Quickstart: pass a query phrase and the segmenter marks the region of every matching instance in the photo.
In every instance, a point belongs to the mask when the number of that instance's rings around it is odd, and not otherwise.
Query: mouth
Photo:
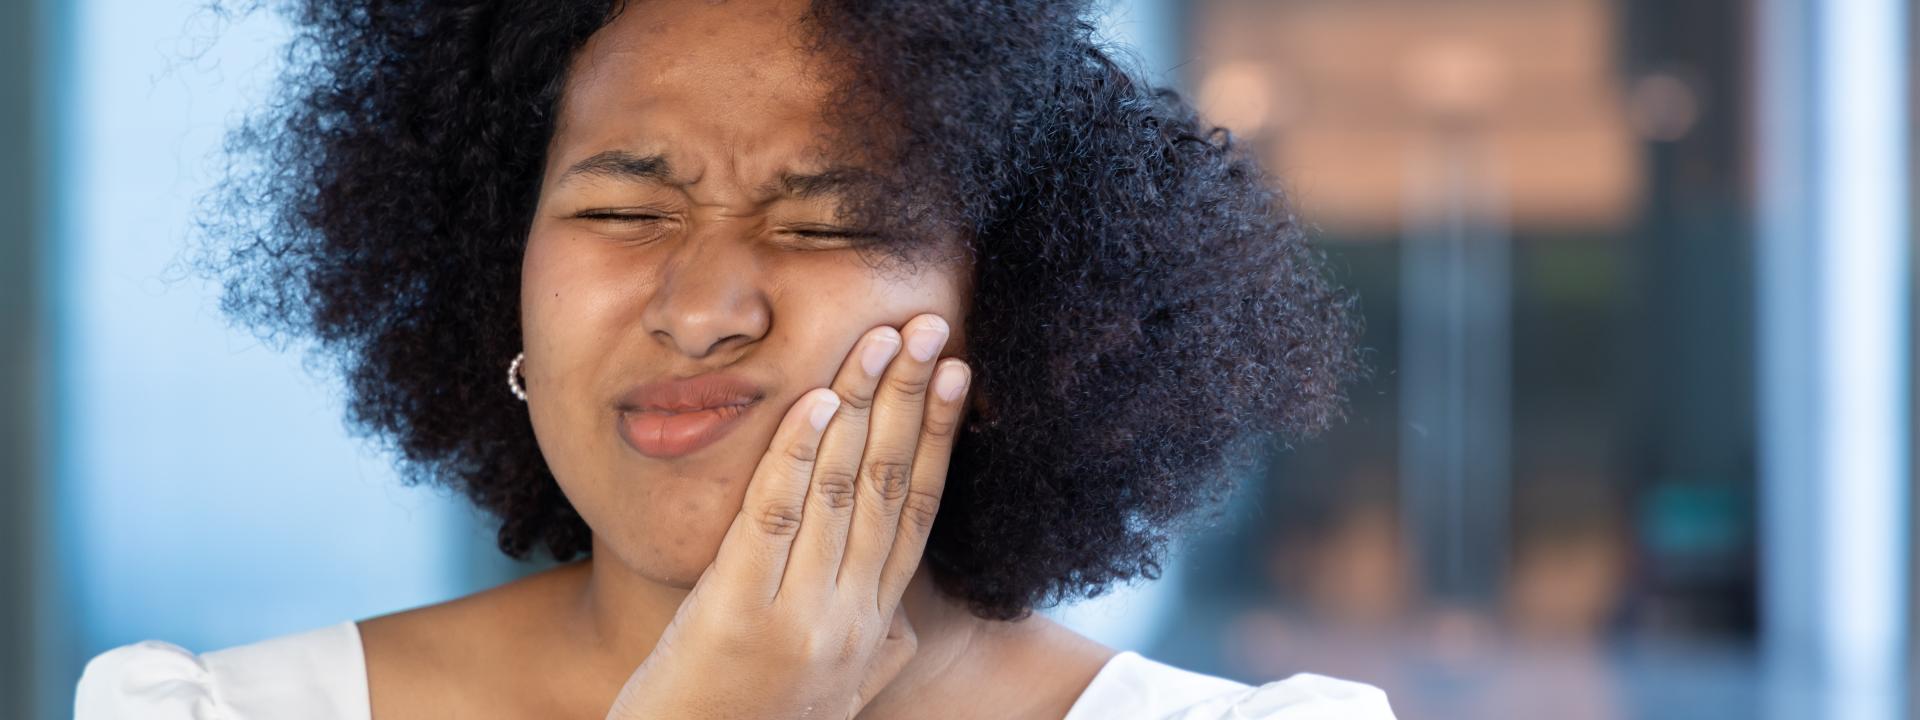
[[[758,401],[737,405],[728,405],[684,412],[625,410],[619,413],[619,427],[622,436],[629,446],[644,455],[660,459],[670,459],[685,456],[714,443],[730,432]]]
[[[641,454],[658,459],[673,459],[691,454],[716,442],[735,429],[751,410],[759,405],[765,392],[742,378],[720,375],[702,375],[686,379],[657,382],[633,388],[616,402],[616,423],[618,432],[627,445]]]

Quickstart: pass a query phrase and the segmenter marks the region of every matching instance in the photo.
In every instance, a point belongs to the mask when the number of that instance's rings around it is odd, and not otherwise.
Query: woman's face
[[[837,230],[835,193],[821,147],[822,67],[800,49],[795,24],[805,3],[667,0],[632,4],[577,54],[562,99],[524,259],[521,302],[530,414],[540,449],[563,490],[596,535],[596,548],[657,581],[689,588],[711,561],[780,419],[804,391],[828,385],[858,339],[878,325],[900,326],[919,313],[937,313],[955,330],[942,355],[960,355],[969,270],[959,261],[875,270]],[[731,389],[647,400],[644,386],[697,376],[730,378]],[[747,406],[674,419],[645,402],[737,404],[739,393],[761,397]],[[724,431],[703,444],[695,436],[717,423]]]

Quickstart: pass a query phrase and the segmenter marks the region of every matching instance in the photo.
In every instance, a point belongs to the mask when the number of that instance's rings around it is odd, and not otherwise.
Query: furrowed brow
[[[847,192],[851,188],[866,181],[865,174],[856,168],[842,167],[833,167],[817,173],[782,173],[776,182],[759,188],[763,197],[780,195],[801,199],[808,199]]]
[[[610,150],[598,153],[576,163],[567,169],[556,184],[563,184],[575,178],[590,178],[595,177],[631,181],[646,181],[667,182],[671,177],[671,170],[664,156],[656,154],[644,156],[621,150]]]

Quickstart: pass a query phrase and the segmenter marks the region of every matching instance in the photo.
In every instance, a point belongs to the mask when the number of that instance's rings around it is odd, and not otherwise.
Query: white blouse
[[[151,640],[115,648],[90,660],[76,689],[76,720],[135,718],[159,720],[235,720],[258,718],[293,720],[369,720],[371,716],[361,638],[354,621],[204,654],[194,654],[175,645]],[[1384,693],[1373,686],[1305,673],[1255,686],[1175,668],[1129,651],[1117,654],[1105,664],[1062,720],[1394,720]]]

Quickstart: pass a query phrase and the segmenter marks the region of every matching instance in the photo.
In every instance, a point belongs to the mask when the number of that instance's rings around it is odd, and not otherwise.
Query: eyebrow
[[[643,180],[666,182],[672,177],[670,166],[664,156],[656,154],[643,156],[622,150],[611,150],[598,153],[575,163],[564,172],[556,184],[563,184],[575,177],[603,177],[630,181]]]
[[[777,182],[759,188],[763,196],[783,195],[801,199],[808,199],[831,194],[843,193],[852,187],[865,181],[865,172],[851,167],[835,166],[816,173],[782,173]]]
[[[672,169],[665,157],[659,154],[642,155],[622,150],[609,150],[598,153],[573,164],[561,176],[556,184],[563,184],[576,177],[597,177],[628,181],[649,181],[674,184]],[[761,197],[785,196],[800,199],[809,199],[843,192],[866,181],[866,173],[856,167],[834,166],[818,172],[784,172],[774,181],[762,185],[756,189]]]

